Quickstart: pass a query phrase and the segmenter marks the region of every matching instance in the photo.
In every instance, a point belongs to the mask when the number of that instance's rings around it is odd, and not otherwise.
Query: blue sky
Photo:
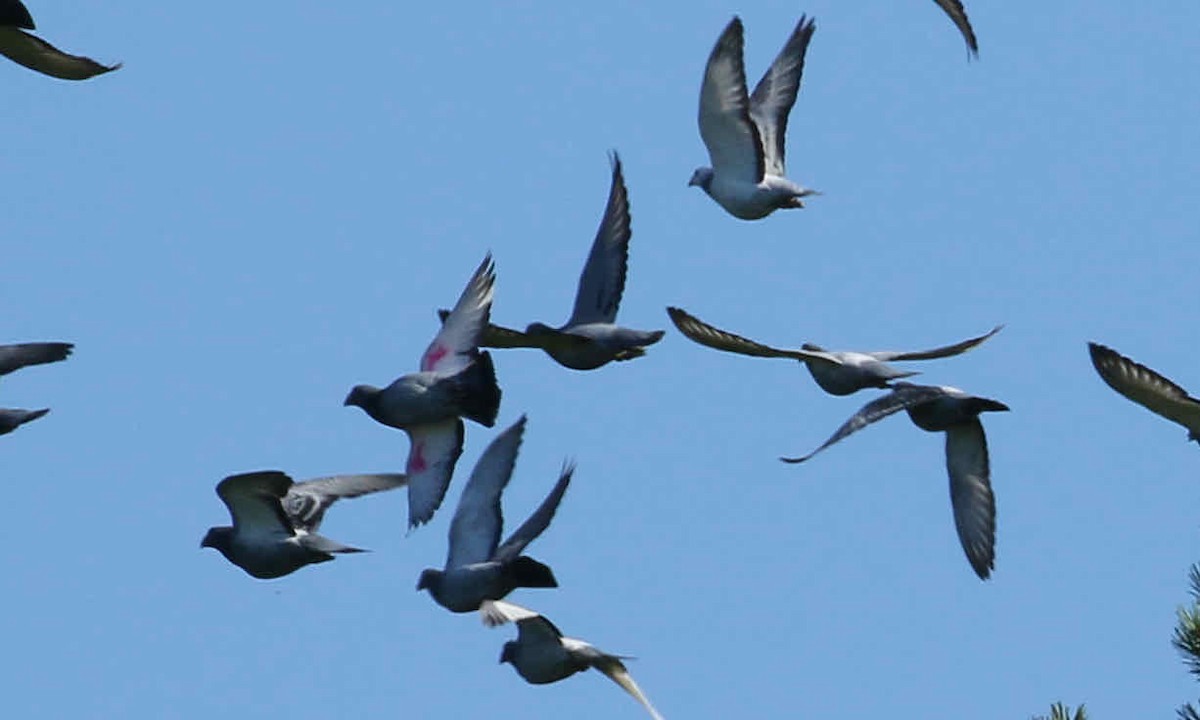
[[[3,636],[10,656],[0,714],[15,718],[407,717],[638,718],[642,709],[594,672],[547,687],[529,686],[496,659],[513,629],[485,630],[473,616],[450,615],[414,588],[421,568],[442,565],[450,515],[467,472],[496,431],[528,413],[526,440],[504,503],[510,527],[537,505],[569,456],[579,468],[554,524],[528,551],[553,567],[562,587],[510,596],[605,650],[636,656],[629,669],[666,717],[1027,717],[1057,700],[1087,703],[1096,719],[1163,715],[1200,693],[1168,643],[1197,543],[1198,457],[1182,430],[1115,396],[1090,369],[1085,342],[1097,339],[1197,390],[1197,209],[1200,6],[1145,7],[1113,2],[967,3],[982,53],[970,63],[958,32],[929,0],[858,3],[441,3],[412,8],[394,2],[254,4],[29,3],[43,38],[125,69],[81,84],[58,81],[0,62],[5,99],[3,341],[64,340],[78,344],[70,361],[3,378],[4,406],[54,408],[49,416],[1,439],[6,493]],[[267,582],[252,579],[198,542],[227,516],[212,489],[225,474],[275,467],[300,477],[402,468],[408,441],[340,403],[354,383],[382,384],[412,369],[437,327],[434,309],[450,305],[486,251],[497,258],[496,322],[563,321],[607,195],[610,148],[624,159],[633,219],[630,273],[619,319],[632,327],[670,331],[644,358],[582,374],[529,350],[494,355],[504,396],[496,430],[472,426],[446,506],[430,525],[406,537],[403,492],[339,504],[323,525],[328,536],[373,550]],[[766,343],[858,349],[918,348],[956,341],[1005,322],[1004,332],[964,357],[922,364],[919,379],[1003,400],[1013,412],[985,416],[998,510],[997,570],[986,584],[973,576],[953,533],[941,438],[893,417],[799,467],[775,458],[809,451],[873,394],[827,397],[795,363],[725,355],[691,344],[668,323],[667,304]],[[756,81],[804,11],[818,21],[788,133],[789,175],[825,194],[761,222],[737,222],[686,181],[706,157],[694,120],[703,60],[734,12],[745,20],[750,82]]]

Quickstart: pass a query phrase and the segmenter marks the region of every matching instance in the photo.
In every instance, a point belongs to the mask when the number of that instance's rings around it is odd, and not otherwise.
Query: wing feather
[[[742,21],[736,15],[724,30],[713,49],[707,63],[701,90],[698,119],[701,137],[708,150],[714,173],[755,184],[762,181],[765,170],[763,148],[757,127],[750,117],[750,105],[746,84],[743,55],[744,42]]]
[[[503,523],[501,496],[511,477],[524,433],[526,419],[524,415],[511,426],[498,435],[487,447],[477,462],[462,493],[449,530],[449,544],[446,569],[485,562],[491,559],[499,542]]]
[[[567,326],[595,323],[614,323],[626,282],[629,243],[631,236],[631,222],[627,189],[623,177],[621,161],[615,150],[611,156],[612,173],[610,191],[604,213],[579,281],[574,307]]]

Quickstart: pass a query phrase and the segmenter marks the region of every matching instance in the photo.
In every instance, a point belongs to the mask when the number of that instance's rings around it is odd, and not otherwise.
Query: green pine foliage
[[[1191,603],[1189,607],[1182,607],[1177,610],[1178,620],[1172,639],[1172,644],[1180,653],[1190,673],[1200,679],[1200,567],[1193,563],[1189,572]],[[1190,702],[1177,709],[1177,717],[1181,720],[1200,720],[1200,714]]]
[[[1031,720],[1087,720],[1087,714],[1084,705],[1080,705],[1074,712],[1065,704],[1058,702],[1052,706],[1049,715],[1042,715],[1036,716]]]

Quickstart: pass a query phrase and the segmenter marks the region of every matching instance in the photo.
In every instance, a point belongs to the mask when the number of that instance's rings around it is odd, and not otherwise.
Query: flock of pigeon
[[[488,349],[539,348],[565,368],[586,371],[642,356],[665,333],[621,327],[615,322],[626,279],[631,226],[628,195],[618,154],[612,153],[610,195],[583,271],[570,317],[557,328],[533,321],[522,332],[490,323],[496,270],[489,254],[474,271],[452,310],[439,310],[441,327],[420,358],[419,369],[380,387],[355,384],[343,404],[360,408],[374,421],[406,432],[411,443],[404,473],[345,475],[295,482],[285,473],[272,470],[231,475],[215,487],[232,518],[232,526],[210,528],[202,542],[257,579],[277,578],[342,554],[363,551],[318,534],[325,513],[336,500],[407,487],[409,530],[429,522],[441,506],[463,448],[466,418],[487,428],[495,425],[502,394]],[[629,675],[621,657],[564,635],[544,616],[503,600],[516,588],[557,588],[552,568],[522,553],[550,525],[576,470],[568,461],[542,503],[502,542],[501,496],[513,472],[526,424],[524,416],[491,440],[466,482],[450,525],[445,566],[421,571],[417,588],[454,613],[479,612],[488,626],[515,622],[519,637],[504,644],[501,658],[530,683],[551,683],[592,667],[602,671],[638,700],[654,718],[661,717]],[[703,346],[753,357],[794,359],[804,364],[822,390],[839,397],[873,387],[887,392],[862,406],[822,444],[805,456],[780,459],[799,464],[868,425],[903,410],[921,430],[946,433],[945,451],[955,527],[968,561],[980,579],[988,579],[995,562],[995,501],[991,487],[987,443],[979,414],[1009,410],[1002,402],[949,387],[904,382],[916,372],[894,368],[889,362],[940,359],[965,353],[993,337],[1002,327],[957,343],[922,351],[834,352],[807,342],[798,349],[778,349],[717,328],[674,306],[666,312],[680,333]],[[696,169],[690,180],[735,218],[762,219],[779,209],[804,208],[804,198],[818,193],[785,177],[786,123],[799,89],[807,47],[816,24],[804,16],[752,93],[747,88],[743,57],[743,24],[735,16],[720,35],[705,65],[699,100],[699,129],[713,166]],[[1102,379],[1120,394],[1186,427],[1192,440],[1200,441],[1200,401],[1163,376],[1104,346],[1091,343],[1091,360]],[[120,68],[63,52],[29,32],[35,24],[21,0],[0,0],[0,54],[36,71],[62,79],[82,80]],[[70,343],[40,342],[0,346],[0,376],[27,366],[64,361],[73,351]],[[976,55],[977,41],[960,1],[935,0],[950,16]],[[0,435],[47,414],[48,410],[0,409]]]

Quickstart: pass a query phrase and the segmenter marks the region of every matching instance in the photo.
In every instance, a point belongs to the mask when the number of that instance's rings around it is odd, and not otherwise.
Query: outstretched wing
[[[958,343],[928,350],[907,352],[903,351],[880,351],[865,353],[878,360],[885,361],[903,361],[936,359],[948,357],[963,353],[981,344],[999,332],[1004,326],[998,325],[983,335],[968,339]]]
[[[87,57],[74,55],[64,52],[42,39],[18,28],[0,24],[0,53],[17,63],[43,74],[65,80],[83,80],[119,69],[120,63],[109,66],[97,62]]]
[[[620,158],[615,151],[611,155],[612,173],[610,190],[605,210],[587,260],[580,276],[575,302],[568,326],[596,323],[614,323],[626,282],[629,242],[631,238],[631,222],[627,190],[624,182]]]
[[[538,537],[549,525],[571,480],[575,467],[573,463],[568,462],[564,464],[558,480],[550,492],[540,505],[529,517],[493,554],[492,559],[502,563],[516,559],[528,544]]]
[[[1181,387],[1155,371],[1099,343],[1089,343],[1089,350],[1094,367],[1105,382],[1120,394],[1157,414],[1188,428],[1191,433],[1200,435],[1200,401],[1192,397]]]
[[[429,521],[440,506],[450,483],[456,463],[462,452],[464,436],[463,421],[456,417],[436,423],[410,427],[405,430],[412,442],[406,464],[406,472],[408,476],[409,528],[414,528]]]
[[[978,47],[976,37],[961,0],[934,0],[939,7],[949,16],[962,35],[972,55],[978,57]]]
[[[343,475],[315,479],[293,484],[283,499],[284,509],[294,526],[312,533],[317,531],[328,508],[339,499],[357,497],[365,494],[394,489],[405,485],[408,480],[407,475],[396,473]]]
[[[802,15],[787,42],[757,85],[750,98],[750,115],[759,133],[764,153],[765,173],[782,177],[785,173],[785,138],[789,114],[796,100],[802,77],[805,56],[808,44],[815,30],[815,22]]]
[[[946,392],[939,387],[899,384],[891,392],[866,404],[841,426],[819,447],[807,455],[800,457],[780,457],[782,461],[789,463],[801,463],[811,458],[823,450],[865,427],[899,411],[943,396]]]
[[[487,447],[477,462],[467,483],[463,490],[449,530],[449,544],[446,569],[484,562],[491,559],[499,541],[503,523],[501,504],[502,493],[511,477],[522,440],[526,419],[524,415],[499,435]]]
[[[661,715],[657,711],[637,684],[632,678],[620,657],[603,652],[586,642],[570,638],[562,638],[561,642],[570,654],[577,659],[584,661],[604,674],[623,689],[643,706],[654,720],[663,720]]]
[[[229,511],[238,532],[248,535],[294,535],[294,530],[291,522],[284,510],[281,502],[292,485],[292,479],[281,471],[260,471],[229,476],[216,485],[216,492]]]
[[[489,321],[495,277],[494,263],[489,252],[472,276],[456,304],[444,321],[439,332],[423,354],[420,365],[421,371],[434,371],[448,375],[457,373],[464,369],[477,357],[480,338]]]
[[[672,321],[685,336],[699,344],[719,350],[756,357],[777,358],[787,358],[799,360],[816,360],[838,364],[842,363],[834,355],[820,351],[778,349],[767,346],[707,324],[678,307],[668,307],[667,311]]]
[[[701,90],[698,119],[701,137],[708,150],[714,173],[755,184],[762,180],[765,168],[762,144],[756,127],[750,116],[750,104],[747,91],[743,57],[743,25],[736,15],[724,30],[713,49],[707,63]]]
[[[35,343],[27,343],[0,345],[0,375],[4,375],[27,366],[50,363],[65,360],[72,352],[74,345],[69,343],[53,342],[39,342]]]
[[[995,502],[991,486],[987,442],[982,425],[977,417],[951,427],[946,432],[946,459],[955,527],[963,549],[975,573],[982,579],[987,579],[994,566],[995,548]]]

